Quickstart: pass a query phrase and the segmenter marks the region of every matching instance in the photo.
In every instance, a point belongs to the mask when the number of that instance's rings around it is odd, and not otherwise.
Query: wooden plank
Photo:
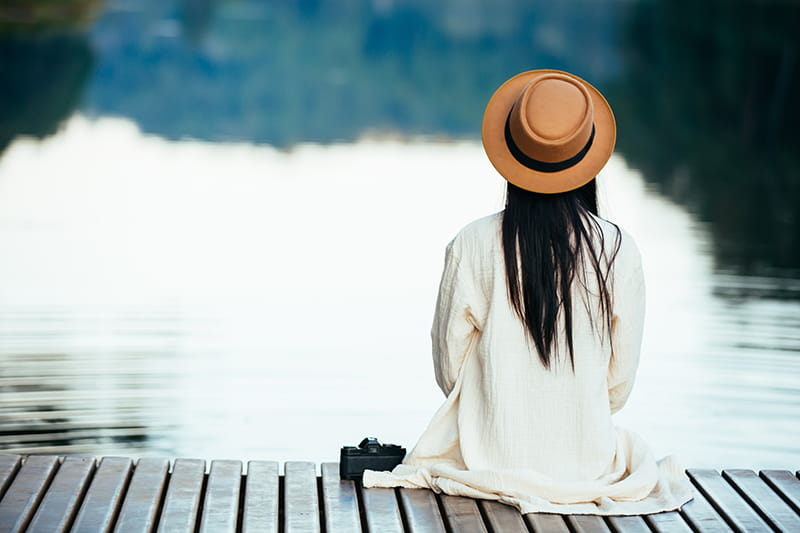
[[[115,529],[120,532],[131,533],[141,532],[148,533],[153,530],[166,482],[169,465],[168,459],[150,458],[140,458],[136,464]]]
[[[242,462],[237,460],[212,460],[205,494],[199,532],[204,533],[235,533],[237,526],[238,518],[239,496],[242,478]]]
[[[193,533],[195,529],[205,474],[205,468],[206,464],[204,460],[190,459],[176,459],[170,477],[157,533]]]
[[[18,455],[0,455],[0,500],[4,495],[6,490],[11,483],[22,462],[22,457]]]
[[[574,533],[611,533],[601,516],[591,515],[569,515],[565,517],[571,528]]]
[[[339,474],[339,463],[323,463],[321,467],[322,475],[322,499],[324,507],[325,529],[327,531],[360,533],[362,531],[359,510],[354,482],[350,480],[341,480]]]
[[[132,459],[119,457],[104,457],[97,468],[72,529],[72,533],[94,533],[110,531],[121,506],[124,492],[126,490],[132,466]]]
[[[789,471],[777,470],[764,470],[760,472],[760,477],[788,503],[793,508],[795,512],[800,513],[800,480]]]
[[[523,516],[516,508],[498,501],[482,500],[477,503],[482,511],[488,524],[492,531],[498,532],[521,533],[528,533]]]
[[[649,533],[652,532],[642,516],[608,516],[608,522],[616,533]]]
[[[708,469],[691,469],[687,471],[690,478],[709,500],[709,501],[732,527],[739,530],[749,532],[771,532],[771,528],[765,523],[751,507],[744,502],[734,489],[716,470]]]
[[[680,513],[694,530],[703,533],[726,533],[732,531],[730,527],[702,493],[695,488],[693,491],[693,499],[682,506]]]
[[[472,499],[464,497],[441,494],[440,498],[445,517],[453,533],[489,533],[480,514],[476,501]]]
[[[0,503],[0,532],[11,532],[24,531],[44,495],[44,493],[58,466],[58,456],[30,456],[25,459],[2,501]]]
[[[440,510],[434,493],[428,489],[412,489],[402,488],[398,490],[399,494],[399,501],[406,519],[407,525],[411,533],[445,533],[445,529]]]
[[[800,531],[800,518],[791,507],[760,478],[751,470],[731,470],[723,470],[723,475],[757,511],[772,527],[780,531]]]
[[[66,531],[77,513],[81,498],[88,485],[95,466],[95,458],[73,456],[64,459],[46,493],[43,500],[27,530],[28,533],[60,533]]]
[[[361,492],[363,507],[362,511],[365,515],[368,531],[373,532],[389,533],[394,532],[403,532],[403,526],[395,490],[388,488],[368,488],[366,489],[359,487]]]
[[[655,533],[691,533],[692,529],[684,519],[680,513],[675,511],[651,514],[643,516],[645,520]]]
[[[569,533],[570,531],[562,515],[547,513],[529,513],[523,516],[526,522],[535,532],[562,533]]]
[[[250,461],[248,463],[243,514],[243,533],[278,533],[279,519],[279,466],[277,462],[269,461]]]
[[[319,501],[318,496],[315,464],[310,462],[285,462],[285,492],[284,499],[285,533],[304,533],[309,532],[316,533],[320,531]]]

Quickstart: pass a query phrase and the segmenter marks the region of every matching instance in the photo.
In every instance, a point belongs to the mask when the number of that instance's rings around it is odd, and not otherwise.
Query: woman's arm
[[[469,267],[461,261],[453,249],[453,242],[447,248],[445,256],[445,264],[440,285],[433,325],[431,331],[434,368],[437,383],[445,395],[449,395],[453,388],[462,364],[470,347],[473,337],[478,331],[469,303],[473,280],[469,273]]]
[[[626,250],[621,249],[614,267],[614,314],[612,324],[612,352],[607,379],[610,408],[612,413],[619,411],[625,404],[632,390],[640,357],[645,309],[645,286],[640,254],[635,244],[629,236],[624,235],[623,244]]]

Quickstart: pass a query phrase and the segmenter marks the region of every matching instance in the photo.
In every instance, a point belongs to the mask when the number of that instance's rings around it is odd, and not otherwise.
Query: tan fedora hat
[[[587,82],[573,75],[558,70],[535,70],[516,75],[504,83],[491,97],[483,116],[482,137],[484,148],[492,164],[505,179],[520,188],[539,193],[558,193],[573,190],[585,184],[595,177],[612,155],[616,138],[616,126],[612,110],[600,92]]]

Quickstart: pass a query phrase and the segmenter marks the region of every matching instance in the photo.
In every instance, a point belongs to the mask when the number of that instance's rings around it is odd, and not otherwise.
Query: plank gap
[[[322,476],[316,478],[317,497],[319,510],[318,516],[320,523],[320,529],[321,533],[325,533],[327,531],[325,519],[325,504],[323,495],[322,480]]]
[[[285,476],[279,476],[278,483],[278,532],[284,532],[285,530]]]
[[[370,532],[366,515],[366,509],[363,497],[363,490],[365,490],[362,484],[362,479],[358,478],[354,480],[354,485],[359,515],[362,531],[364,533],[370,533]]]
[[[444,504],[441,498],[441,493],[435,493],[435,499],[440,512],[441,519],[446,533],[453,533],[453,530],[444,507]]]
[[[238,515],[238,519],[236,522],[236,533],[242,533],[244,525],[244,513],[246,494],[246,486],[247,474],[240,475],[240,480],[239,499],[237,511]],[[248,471],[249,474],[249,468]]]
[[[486,529],[488,533],[503,533],[501,532],[495,532],[493,527],[490,521],[487,516],[485,508],[481,501],[476,501],[476,505],[480,517],[483,522]],[[482,501],[487,501],[486,499]]]
[[[166,473],[162,490],[154,517],[154,521],[152,530],[156,531],[160,523],[169,487],[172,477],[172,462],[171,460]]]
[[[200,491],[200,497],[199,499],[197,513],[195,517],[195,523],[194,532],[199,533],[201,527],[203,511],[205,506],[205,502],[207,494],[207,489],[210,472],[204,472],[203,479]]]
[[[408,519],[405,507],[402,500],[400,492],[400,487],[394,487],[395,496],[404,533],[405,532],[409,532],[410,528]]]

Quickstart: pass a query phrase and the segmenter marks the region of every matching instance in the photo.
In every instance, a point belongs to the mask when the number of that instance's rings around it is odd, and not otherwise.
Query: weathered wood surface
[[[618,533],[761,532],[800,532],[800,478],[791,471],[712,470],[696,469],[687,472],[696,490],[696,498],[679,511],[640,516],[602,516],[535,513],[524,515],[501,502],[442,495],[426,490],[402,489],[364,489],[358,482],[339,480],[338,463],[322,463],[320,470],[311,462],[289,462],[284,465],[285,475],[281,476],[279,463],[272,461],[249,461],[245,472],[241,461],[182,459],[174,460],[143,458],[137,461],[121,457],[29,456],[0,455],[0,532],[76,532],[239,533],[327,532],[354,533],[474,533],[609,532]]]

